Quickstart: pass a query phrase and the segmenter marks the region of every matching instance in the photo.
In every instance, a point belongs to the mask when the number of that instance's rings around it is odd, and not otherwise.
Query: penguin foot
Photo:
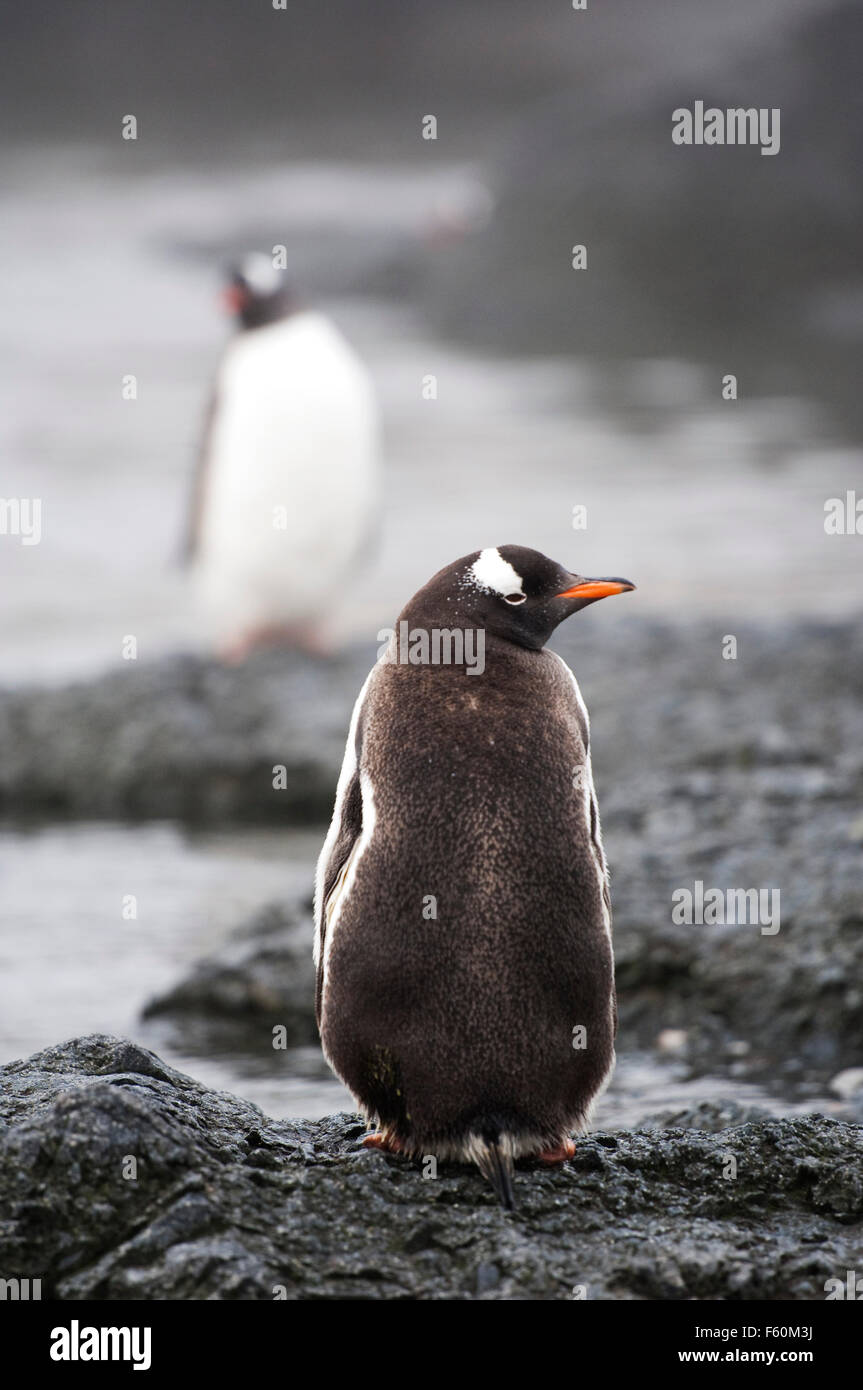
[[[553,1148],[543,1150],[535,1156],[537,1161],[549,1166],[560,1164],[572,1158],[575,1153],[575,1143],[569,1139],[564,1139],[560,1144]]]
[[[391,1153],[400,1154],[404,1152],[402,1145],[392,1136],[384,1131],[378,1131],[364,1135],[362,1142],[363,1147]]]

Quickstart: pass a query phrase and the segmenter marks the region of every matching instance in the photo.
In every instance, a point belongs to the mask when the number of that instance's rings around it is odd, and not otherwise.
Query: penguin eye
[[[518,592],[502,596],[508,604],[515,606],[525,602],[527,595],[523,593]]]

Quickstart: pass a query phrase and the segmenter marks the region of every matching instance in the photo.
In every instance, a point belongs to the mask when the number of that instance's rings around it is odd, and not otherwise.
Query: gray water
[[[516,542],[542,549],[586,573],[626,573],[637,581],[640,611],[734,614],[849,612],[859,600],[855,537],[824,535],[824,502],[860,482],[861,452],[843,445],[806,400],[747,400],[722,402],[718,378],[693,362],[662,361],[600,371],[577,360],[498,359],[462,352],[432,337],[409,299],[364,292],[400,258],[413,258],[418,274],[441,207],[474,207],[487,195],[477,169],[438,162],[428,173],[400,164],[288,164],[249,169],[147,169],[76,146],[8,155],[3,176],[10,198],[0,242],[0,292],[5,311],[0,363],[8,401],[0,416],[3,497],[41,497],[44,538],[34,547],[6,535],[0,545],[0,590],[5,596],[0,680],[58,680],[116,664],[124,635],[136,635],[140,660],[200,641],[176,560],[191,471],[210,380],[227,330],[216,308],[220,269],[229,248],[266,245],[258,208],[291,246],[301,279],[343,287],[323,302],[371,367],[385,419],[387,476],[380,551],[345,597],[335,623],[342,635],[370,640],[440,565],[483,545]],[[573,507],[587,506],[587,530],[572,530]],[[438,378],[438,399],[422,399],[422,378]],[[122,400],[122,380],[137,376],[137,400]]]
[[[216,950],[236,927],[270,902],[308,897],[322,832],[248,831],[193,834],[168,824],[129,827],[94,823],[24,831],[7,829],[0,833],[0,875],[4,904],[4,924],[0,947],[0,1063],[24,1056],[71,1037],[98,1031],[128,1037],[157,1052],[174,1066],[213,1087],[244,1096],[275,1117],[317,1117],[354,1106],[349,1096],[329,1072],[317,1048],[304,1048],[252,1058],[225,1053],[179,1051],[166,1026],[140,1020],[143,1005],[181,978],[197,959]],[[625,1127],[656,1111],[683,1109],[699,1100],[730,1097],[782,1114],[837,1107],[827,1096],[796,1104],[768,1095],[758,1086],[709,1077],[687,1080],[683,1066],[650,1053],[622,1056],[615,1077],[598,1110],[597,1124],[607,1128]],[[135,896],[137,918],[124,920],[123,907],[128,894]]]
[[[314,1049],[289,1056],[284,1075],[268,1076],[263,1083],[227,1057],[188,1057],[162,1039],[158,1025],[143,1025],[139,1015],[147,1000],[171,987],[201,957],[217,949],[233,929],[266,903],[307,897],[311,890],[314,858],[322,838],[317,833],[237,832],[193,835],[167,823],[126,828],[102,823],[0,832],[0,876],[4,905],[4,924],[0,947],[0,1061],[24,1056],[68,1038],[96,1031],[131,1037],[158,1050],[175,1065],[215,1087],[234,1090],[271,1105],[278,1115],[325,1114],[348,1100]],[[135,897],[135,919],[124,918],[124,904],[130,895]]]

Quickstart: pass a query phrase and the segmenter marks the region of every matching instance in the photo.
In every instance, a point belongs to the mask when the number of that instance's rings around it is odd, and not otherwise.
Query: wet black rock
[[[304,822],[329,816],[353,700],[375,655],[372,650],[349,652],[327,661],[300,654],[263,653],[242,667],[227,667],[192,656],[136,663],[92,681],[55,689],[42,688],[0,692],[0,812],[89,817],[171,818],[195,821],[234,820]]]
[[[142,1013],[144,1018],[171,1021],[169,1036],[187,1050],[211,1052],[227,1049],[236,1052],[249,1051],[259,1055],[265,1042],[271,1048],[273,1029],[279,1029],[281,1046],[292,1047],[317,1044],[318,1038],[314,1015],[315,974],[312,956],[313,921],[301,909],[273,903],[236,931],[222,948],[203,959],[173,988],[149,1002]]]
[[[593,1136],[580,1142],[573,1162],[552,1171],[521,1164],[517,1177],[518,1212],[507,1216],[475,1170],[448,1164],[427,1180],[420,1165],[361,1150],[361,1123],[344,1114],[313,1123],[269,1120],[256,1106],[188,1079],[132,1043],[95,1035],[64,1044],[0,1069],[0,1263],[7,1277],[42,1278],[44,1296],[62,1299],[572,1299],[823,1299],[826,1279],[843,1275],[858,1259],[863,1200],[863,1128],[817,1117],[740,1125],[717,1134],[685,1128]]]
[[[722,1102],[701,1101],[683,1110],[669,1110],[645,1116],[638,1127],[645,1130],[656,1129],[697,1130],[704,1132],[717,1133],[754,1123],[760,1123],[771,1119],[770,1111],[755,1105],[747,1105],[731,1099]]]

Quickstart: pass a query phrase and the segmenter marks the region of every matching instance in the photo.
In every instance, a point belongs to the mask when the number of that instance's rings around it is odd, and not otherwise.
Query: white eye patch
[[[496,593],[511,603],[523,602],[526,598],[522,588],[522,578],[508,562],[504,559],[496,548],[483,549],[478,558],[470,568],[469,574],[476,587],[484,591]]]

